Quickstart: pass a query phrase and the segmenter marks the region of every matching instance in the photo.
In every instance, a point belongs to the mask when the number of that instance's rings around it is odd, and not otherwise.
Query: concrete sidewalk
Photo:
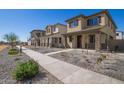
[[[110,84],[108,83],[113,84],[115,83],[120,84],[124,83],[124,82],[110,77],[104,75],[88,70],[84,69],[74,65],[67,63],[51,57],[45,55],[37,52],[30,49],[24,48],[23,46],[23,52],[29,56],[33,59],[37,61],[40,65],[53,75],[64,83],[69,84],[80,84],[78,83],[83,84],[105,84],[103,83]]]
[[[58,53],[71,51],[75,49],[66,49],[64,50],[59,51],[48,53],[44,54],[46,55],[50,55]]]

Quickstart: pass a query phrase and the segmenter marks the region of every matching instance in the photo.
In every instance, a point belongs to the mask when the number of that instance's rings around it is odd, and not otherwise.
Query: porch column
[[[96,50],[100,50],[101,48],[101,33],[99,32],[98,31],[95,35],[95,48]]]
[[[49,38],[49,47],[52,47],[52,38],[53,37]]]
[[[86,38],[86,34],[83,34],[82,37],[82,48],[85,48]]]
[[[40,38],[40,46],[42,46],[42,38]]]

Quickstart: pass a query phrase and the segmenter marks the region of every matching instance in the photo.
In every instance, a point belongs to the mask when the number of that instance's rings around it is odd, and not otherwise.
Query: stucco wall
[[[59,25],[57,26],[58,28],[58,32],[59,30],[60,34],[63,34],[67,32],[67,27],[65,26]]]
[[[123,39],[123,32],[116,32],[116,39]],[[118,33],[118,37],[117,35]]]
[[[114,50],[117,45],[119,50],[120,51],[124,51],[124,40],[109,40],[108,47],[109,45],[109,50]]]
[[[67,33],[70,32],[80,31],[82,28],[82,20],[81,19],[83,18],[77,18],[78,20],[78,26],[73,28],[71,28],[69,26],[69,24],[70,20],[67,24]],[[75,18],[75,20],[76,20],[76,19]]]
[[[48,35],[52,34],[52,27],[50,26],[49,25],[46,29],[46,35]],[[48,28],[50,31],[48,33]]]

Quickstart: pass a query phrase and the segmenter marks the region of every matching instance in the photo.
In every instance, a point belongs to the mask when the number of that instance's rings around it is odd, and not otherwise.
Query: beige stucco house
[[[77,48],[94,49],[98,50],[103,49],[108,49],[108,41],[113,40],[111,39],[116,39],[116,29],[117,27],[115,23],[112,18],[112,17],[107,10],[103,10],[103,11],[87,16],[83,15],[83,14],[76,16],[75,16],[71,18],[66,20],[67,26],[59,23],[51,25],[47,25],[45,29],[45,31],[41,30],[33,30],[31,33],[31,44],[36,46],[51,47],[56,47],[73,48]]]
[[[66,25],[65,25],[58,23],[57,24],[51,25],[47,25],[46,28],[45,33],[46,33],[44,38],[43,41],[44,39],[43,43],[44,41],[44,46],[49,47],[65,47],[65,37],[64,39],[63,34],[65,34],[67,30],[67,29]]]
[[[65,46],[65,39],[63,35],[64,34],[66,33],[67,29],[66,25],[65,25],[58,23],[57,24],[49,25],[46,26],[45,31],[43,30],[33,30],[31,33],[31,45],[35,46],[50,47],[59,47],[64,48]]]
[[[42,39],[45,35],[45,31],[44,30],[36,29],[30,32],[31,33],[31,37],[28,41],[28,44],[31,44],[33,46],[41,46],[42,44],[42,40],[41,42]]]
[[[73,48],[86,48],[99,50],[100,49],[107,49],[107,41],[111,39],[115,39],[116,37],[116,29],[117,27],[111,16],[107,10],[104,10],[98,13],[93,14],[89,16],[81,15],[83,14],[74,17],[67,20],[66,19],[67,25],[67,34],[66,32],[65,36],[67,40],[67,42],[66,42],[68,47]]]

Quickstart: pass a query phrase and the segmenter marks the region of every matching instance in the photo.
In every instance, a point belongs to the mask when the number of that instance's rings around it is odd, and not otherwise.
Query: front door
[[[89,35],[89,41],[88,48],[93,49],[95,49],[95,35]]]
[[[82,48],[82,37],[83,36],[79,35],[77,37],[77,48]]]

